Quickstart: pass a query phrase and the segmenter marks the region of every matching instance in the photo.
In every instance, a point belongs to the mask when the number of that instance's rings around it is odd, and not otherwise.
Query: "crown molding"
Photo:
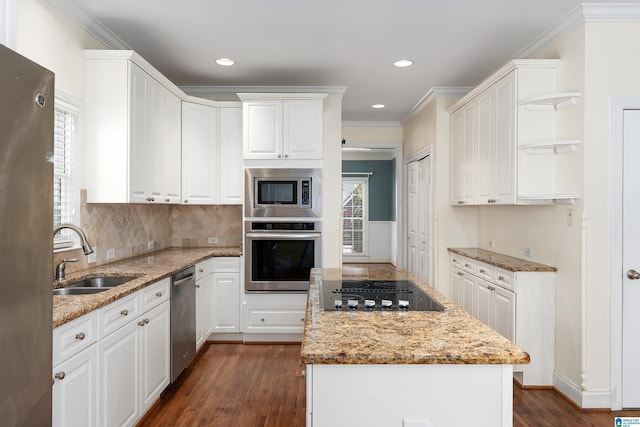
[[[425,106],[439,96],[453,96],[461,98],[474,88],[471,87],[432,87],[425,95],[402,117],[401,122],[403,123],[413,118],[423,110]]]
[[[294,94],[309,93],[336,95],[342,96],[347,90],[347,86],[181,86],[180,88],[186,93],[193,96],[208,96],[225,95],[241,93],[277,93],[281,94],[284,93]]]
[[[342,121],[342,128],[400,128],[401,126],[400,122],[394,121]]]
[[[640,22],[640,4],[618,3],[609,4],[599,3],[583,3],[577,7],[558,23],[542,34],[518,52],[513,58],[529,58],[534,57],[566,35],[573,31],[585,23],[590,22]]]
[[[90,16],[83,10],[72,0],[49,0],[49,3],[75,22],[95,38],[109,48],[117,50],[130,50],[131,48],[114,33],[112,32],[98,20]]]

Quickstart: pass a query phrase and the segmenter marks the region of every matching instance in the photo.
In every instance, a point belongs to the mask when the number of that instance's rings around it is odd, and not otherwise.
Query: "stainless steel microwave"
[[[285,169],[247,168],[245,172],[245,217],[286,217],[317,218],[321,217],[321,169]]]

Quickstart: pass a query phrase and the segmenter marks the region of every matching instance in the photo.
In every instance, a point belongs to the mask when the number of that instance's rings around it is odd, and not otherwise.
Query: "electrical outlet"
[[[111,248],[113,249],[108,249],[106,252],[106,256],[107,260],[111,260],[111,259],[115,258],[115,249]]]
[[[208,240],[208,244],[218,244],[218,237],[209,237]]]
[[[528,247],[527,247],[525,248],[524,249],[524,255],[528,257],[532,257],[532,249]]]
[[[493,239],[489,239],[488,241],[488,245],[490,248],[494,248],[494,241]]]
[[[98,249],[97,247],[93,247],[94,251],[93,253],[89,254],[87,259],[87,263],[90,264],[96,263],[97,259],[97,255]]]
[[[572,208],[568,208],[567,211],[567,226],[573,226],[573,210]]]
[[[153,250],[155,246],[155,242],[152,240],[151,240],[147,242],[147,249],[148,251]]]

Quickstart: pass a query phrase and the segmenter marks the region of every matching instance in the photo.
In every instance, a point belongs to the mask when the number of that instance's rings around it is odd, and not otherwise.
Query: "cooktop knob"
[[[401,309],[408,309],[409,307],[409,301],[407,300],[399,300],[398,303],[398,307]]]
[[[383,309],[392,309],[393,305],[393,301],[392,300],[388,300],[384,299],[381,301],[381,305]]]
[[[375,308],[375,300],[370,300],[366,299],[365,302],[365,309],[367,309],[371,310]]]
[[[342,309],[342,305],[343,303],[341,299],[338,299],[334,300],[334,308],[337,309]]]
[[[354,299],[349,299],[348,302],[348,308],[351,309],[357,309],[358,307],[358,300]]]

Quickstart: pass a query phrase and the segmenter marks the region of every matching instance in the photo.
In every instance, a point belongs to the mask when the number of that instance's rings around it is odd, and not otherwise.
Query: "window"
[[[342,202],[343,224],[343,255],[348,256],[368,256],[367,230],[368,218],[368,203],[367,199],[368,193],[368,178],[343,178],[342,185]]]
[[[78,223],[78,216],[79,196],[77,188],[77,178],[76,155],[78,143],[78,133],[79,112],[78,103],[67,96],[56,93],[54,113],[54,142],[53,165],[53,228],[63,223]],[[54,250],[74,247],[76,237],[68,230],[63,230],[54,237]]]

